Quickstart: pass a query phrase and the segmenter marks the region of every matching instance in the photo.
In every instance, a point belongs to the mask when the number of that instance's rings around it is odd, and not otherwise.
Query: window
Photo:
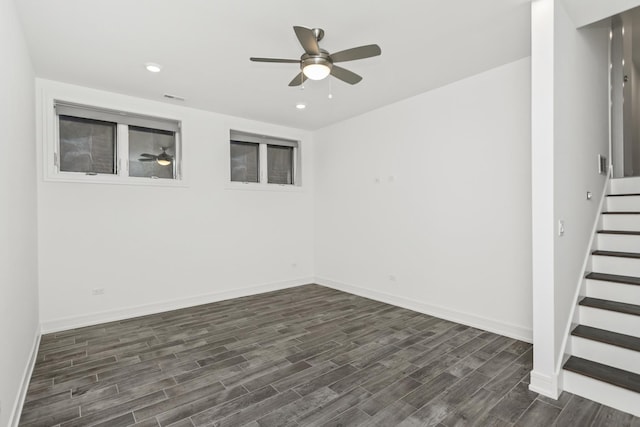
[[[54,102],[57,121],[57,137],[54,158],[57,173],[62,176],[79,178],[98,175],[113,180],[152,178],[174,180],[179,179],[180,165],[179,137],[180,125],[179,121],[104,109],[59,101]]]
[[[232,130],[230,134],[230,178],[232,182],[289,185],[299,185],[299,179],[297,175],[299,171],[299,161],[298,142],[280,138],[253,134]]]

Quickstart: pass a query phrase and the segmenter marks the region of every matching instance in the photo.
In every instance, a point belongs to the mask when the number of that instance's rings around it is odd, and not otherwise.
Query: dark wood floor
[[[563,394],[557,402],[528,391],[529,372],[532,366],[532,347],[524,342],[315,285],[306,286],[43,336],[20,424],[24,426],[190,426],[194,425],[239,426],[366,426],[469,425],[492,426],[640,426],[639,419],[573,395]]]

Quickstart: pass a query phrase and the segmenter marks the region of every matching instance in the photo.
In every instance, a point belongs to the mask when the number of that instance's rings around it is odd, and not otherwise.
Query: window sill
[[[291,192],[296,193],[303,192],[303,187],[298,185],[276,184],[254,183],[231,182],[227,182],[225,189],[228,190],[251,191],[264,191],[287,192]]]
[[[127,177],[118,176],[100,175],[68,174],[61,173],[53,176],[48,176],[44,178],[45,182],[79,183],[80,184],[100,184],[123,185],[143,186],[162,187],[188,187],[186,180],[175,179],[153,178]]]

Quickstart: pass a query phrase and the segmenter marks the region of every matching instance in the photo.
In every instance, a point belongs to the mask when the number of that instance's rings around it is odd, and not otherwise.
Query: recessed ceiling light
[[[157,73],[161,71],[162,67],[161,65],[154,63],[146,63],[145,66],[148,71],[153,73]]]
[[[302,110],[306,108],[306,104],[302,103],[297,103],[296,106],[297,109]]]

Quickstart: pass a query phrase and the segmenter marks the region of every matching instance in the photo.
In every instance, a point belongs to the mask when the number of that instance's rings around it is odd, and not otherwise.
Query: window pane
[[[268,183],[281,184],[293,184],[293,147],[280,146],[274,145],[268,145],[267,150],[268,179]]]
[[[175,164],[176,142],[175,132],[162,130],[133,126],[129,125],[129,176],[136,177],[153,177],[169,179],[175,178]]]
[[[235,141],[231,141],[230,149],[231,151],[230,159],[231,177],[231,181],[246,182],[259,182],[258,176],[259,174],[259,144],[253,143],[248,143]]]
[[[107,122],[89,119],[67,116],[59,116],[60,146],[60,171],[111,174],[116,174],[115,160],[116,154],[116,123]]]

